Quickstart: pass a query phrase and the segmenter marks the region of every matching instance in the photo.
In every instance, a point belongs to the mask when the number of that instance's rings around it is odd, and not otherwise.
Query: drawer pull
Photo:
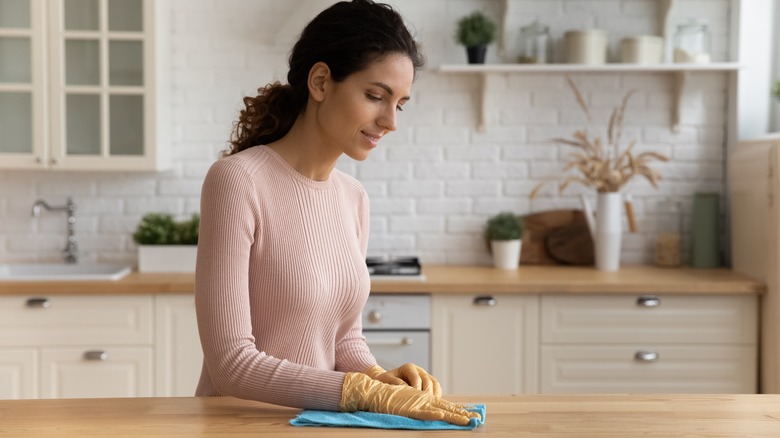
[[[404,337],[399,340],[395,339],[388,339],[371,341],[367,341],[367,344],[371,346],[399,346],[397,345],[406,346],[411,345],[415,342],[412,338]]]
[[[368,318],[369,322],[374,323],[379,323],[382,319],[382,315],[379,311],[375,310],[371,310],[368,315]]]
[[[494,297],[490,296],[478,296],[473,300],[474,305],[485,306],[494,306],[497,304],[497,300]]]
[[[83,355],[83,359],[89,361],[104,361],[108,359],[110,355],[106,351],[98,350],[94,350],[90,351],[86,351]]]
[[[49,308],[51,304],[48,298],[29,298],[26,302],[26,306],[30,308]]]
[[[637,351],[634,356],[635,360],[641,362],[654,362],[658,361],[659,357],[659,353],[652,351]]]
[[[661,304],[661,299],[655,296],[640,296],[637,300],[637,305],[643,307],[659,307]]]

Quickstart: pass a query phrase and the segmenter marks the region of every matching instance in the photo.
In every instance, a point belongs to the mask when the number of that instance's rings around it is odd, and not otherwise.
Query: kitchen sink
[[[62,264],[33,263],[29,264],[0,264],[0,281],[54,281],[119,280],[131,272],[132,268],[126,265],[102,264]]]

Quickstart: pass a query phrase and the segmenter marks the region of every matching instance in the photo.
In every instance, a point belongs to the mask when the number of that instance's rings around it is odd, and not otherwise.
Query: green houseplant
[[[457,30],[455,38],[458,43],[466,47],[469,64],[480,64],[484,63],[486,53],[488,44],[492,43],[496,37],[497,28],[495,21],[481,11],[474,11],[471,14],[461,17],[457,23]]]
[[[772,92],[773,96],[780,102],[780,79],[778,79],[775,83]]]
[[[138,245],[139,271],[144,272],[194,272],[198,238],[198,231],[200,219],[199,214],[193,214],[189,220],[176,221],[172,215],[163,213],[148,213],[142,217],[132,237],[134,241]]]
[[[522,219],[513,213],[505,211],[497,214],[489,218],[486,224],[484,231],[486,239],[490,242],[490,246],[493,257],[494,266],[498,269],[517,269],[519,265],[524,227]]]

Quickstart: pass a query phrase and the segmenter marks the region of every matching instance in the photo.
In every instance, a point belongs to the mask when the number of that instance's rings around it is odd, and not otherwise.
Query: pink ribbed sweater
[[[369,293],[370,281],[365,262],[368,237],[369,209],[367,194],[357,180],[335,169],[326,181],[311,180],[298,173],[276,152],[266,146],[257,146],[216,161],[207,173],[201,194],[201,219],[196,274],[195,296],[199,332],[204,354],[204,364],[196,395],[226,395],[301,408],[338,410],[345,371],[361,371],[376,363],[362,336],[361,314]]]

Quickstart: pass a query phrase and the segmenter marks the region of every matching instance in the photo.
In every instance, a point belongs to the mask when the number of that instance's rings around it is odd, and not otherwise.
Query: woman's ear
[[[308,78],[308,83],[307,83],[310,95],[315,101],[320,102],[324,99],[327,84],[330,79],[330,68],[323,62],[317,62],[311,67]]]

